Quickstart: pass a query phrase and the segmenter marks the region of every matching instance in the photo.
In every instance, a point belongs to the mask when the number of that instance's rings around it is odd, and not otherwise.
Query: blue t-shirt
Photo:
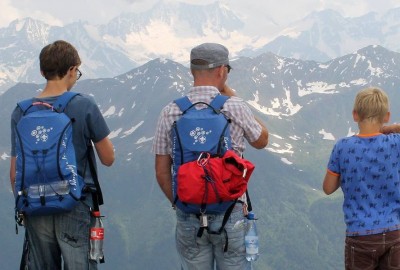
[[[400,145],[400,134],[377,134],[370,136],[354,136],[341,139],[334,145],[328,165],[328,170],[340,176],[341,186],[344,196],[343,210],[348,236],[376,234],[400,229],[400,175],[399,171]]]
[[[92,97],[83,94],[79,94],[72,99],[66,107],[65,112],[71,119],[74,119],[73,126],[73,142],[76,154],[78,173],[84,177],[86,183],[92,183],[89,165],[87,165],[87,158],[88,144],[92,142],[97,143],[109,135],[110,131],[97,105]],[[22,115],[22,110],[17,106],[14,110],[11,117],[11,156],[16,156],[15,127]],[[58,96],[53,97],[49,97],[37,99],[51,104],[57,100]]]

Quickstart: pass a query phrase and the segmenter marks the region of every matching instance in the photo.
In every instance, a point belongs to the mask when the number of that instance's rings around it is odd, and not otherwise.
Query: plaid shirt
[[[245,144],[244,139],[250,142],[253,142],[257,140],[261,134],[262,128],[260,124],[256,121],[252,112],[245,102],[241,99],[235,96],[228,98],[221,111],[232,121],[230,127],[231,140],[234,151],[241,155],[245,149]],[[182,113],[178,107],[173,101],[164,107],[160,114],[153,143],[152,153],[159,155],[167,155],[172,153],[171,131],[173,123],[180,118]],[[198,86],[192,88],[187,95],[189,99],[192,103],[200,102],[210,103],[212,100],[219,92],[217,88],[210,86]]]

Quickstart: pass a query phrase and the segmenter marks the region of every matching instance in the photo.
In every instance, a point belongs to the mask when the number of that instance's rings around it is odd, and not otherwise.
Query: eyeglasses
[[[82,73],[78,68],[76,69],[77,75],[77,80],[79,80],[82,75]]]
[[[230,65],[225,65],[226,68],[227,66],[228,72],[229,74],[232,68]]]

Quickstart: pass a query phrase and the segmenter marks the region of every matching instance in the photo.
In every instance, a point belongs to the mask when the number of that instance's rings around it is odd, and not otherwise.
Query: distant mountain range
[[[321,192],[321,184],[330,152],[334,142],[338,138],[353,134],[358,129],[351,119],[351,112],[355,93],[362,88],[372,85],[382,87],[388,94],[391,101],[392,121],[400,122],[400,106],[395,105],[400,98],[398,87],[400,83],[400,54],[376,45],[361,48],[355,52],[324,62],[287,58],[268,52],[252,57],[239,57],[232,61],[233,69],[229,75],[228,82],[266,124],[270,132],[270,142],[266,149],[260,151],[249,149],[244,153],[246,157],[255,163],[256,169],[250,181],[249,189],[256,214],[261,218],[257,221],[261,239],[261,258],[255,265],[255,269],[328,270],[343,269],[343,246],[344,226],[342,214],[340,193],[328,198]],[[100,168],[101,181],[106,203],[102,209],[106,217],[106,269],[157,269],[174,270],[179,268],[174,244],[174,213],[158,186],[154,174],[154,157],[150,151],[156,123],[160,110],[170,101],[185,94],[193,83],[189,69],[181,63],[163,58],[157,58],[112,78],[80,79],[73,90],[94,96],[112,131],[110,136],[115,146],[117,160],[112,168]],[[7,248],[0,251],[0,261],[7,262],[1,269],[8,270],[17,268],[21,246],[21,237],[14,236],[13,201],[8,179],[9,152],[9,117],[17,101],[36,94],[44,85],[28,83],[20,83],[7,90],[0,98],[0,123],[6,123],[0,131],[0,176],[0,214],[2,218],[0,225],[0,238]]]
[[[270,52],[284,57],[321,62],[325,62],[353,52],[369,45],[380,45],[390,50],[399,52],[400,46],[398,42],[400,36],[400,8],[390,10],[382,16],[372,13],[357,18],[347,18],[332,10],[325,10],[313,13],[301,20],[284,27],[278,35],[272,39],[269,34],[254,36],[248,34],[245,22],[225,5],[218,2],[207,5],[194,5],[170,1],[166,2],[160,1],[151,9],[142,13],[124,13],[103,25],[94,25],[81,21],[69,24],[62,27],[49,25],[40,21],[29,18],[15,20],[7,27],[0,29],[0,94],[17,82],[28,82],[39,83],[43,82],[38,69],[38,53],[43,46],[57,39],[66,39],[77,47],[83,60],[82,69],[86,78],[106,78],[113,77],[144,64],[152,59],[161,58],[171,59],[187,66],[189,52],[192,47],[203,42],[221,42],[229,48],[233,56],[255,57],[263,53]]]

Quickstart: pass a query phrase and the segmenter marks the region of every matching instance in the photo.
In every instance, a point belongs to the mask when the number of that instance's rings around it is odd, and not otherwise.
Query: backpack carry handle
[[[31,98],[18,103],[17,105],[21,108],[22,111],[24,116],[30,112],[36,111],[40,109],[39,108],[35,106],[43,106],[54,111],[54,107],[50,104],[45,102],[39,101],[33,101],[35,100]]]
[[[34,106],[44,106],[54,111],[61,112],[63,112],[71,99],[77,95],[79,95],[79,93],[67,91],[68,92],[65,92],[55,101],[53,105],[50,104],[39,100],[35,102],[36,98],[30,98],[17,103],[24,115],[28,114],[28,112],[31,112],[39,110],[39,108]]]
[[[39,101],[35,102],[33,102],[31,106],[31,107],[36,106],[44,106],[49,108],[53,110],[54,110],[54,107],[50,104],[45,102]]]
[[[207,107],[212,109],[215,114],[217,114],[221,113],[221,111],[216,109],[209,104],[205,102],[198,102],[194,103],[187,109],[183,111],[183,115],[184,114],[189,110],[196,106],[196,105],[203,104],[207,106]]]

